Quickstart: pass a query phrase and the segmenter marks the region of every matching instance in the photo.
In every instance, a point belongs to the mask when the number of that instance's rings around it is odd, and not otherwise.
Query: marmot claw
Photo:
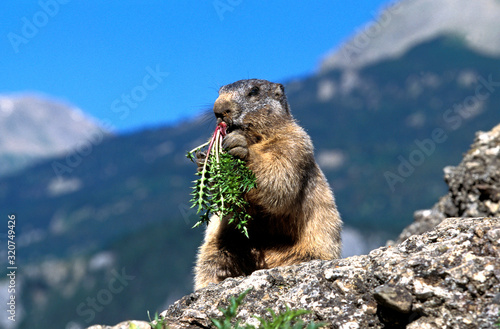
[[[235,131],[225,136],[223,140],[222,145],[225,150],[230,154],[234,156],[243,160],[246,160],[248,156],[248,146],[247,141],[244,135],[237,131]]]

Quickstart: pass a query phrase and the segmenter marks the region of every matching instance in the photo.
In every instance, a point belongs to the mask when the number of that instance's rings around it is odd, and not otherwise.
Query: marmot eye
[[[257,86],[254,87],[253,86],[249,92],[248,92],[247,96],[250,97],[255,96],[259,94],[260,88]]]

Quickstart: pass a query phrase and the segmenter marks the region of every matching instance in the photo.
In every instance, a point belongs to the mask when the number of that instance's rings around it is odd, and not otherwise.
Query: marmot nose
[[[216,117],[218,118],[222,118],[227,117],[231,114],[231,110],[230,105],[228,102],[215,102],[213,110]]]

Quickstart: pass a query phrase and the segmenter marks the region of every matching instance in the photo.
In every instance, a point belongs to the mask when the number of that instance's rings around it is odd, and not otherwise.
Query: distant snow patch
[[[76,122],[80,122],[86,120],[87,120],[82,110],[76,107],[72,107],[71,109],[72,111],[70,114],[71,119],[72,119]]]
[[[476,71],[472,70],[464,70],[459,73],[459,74],[457,78],[458,85],[465,88],[470,88],[477,83],[478,78],[478,74]]]
[[[95,271],[112,267],[115,261],[115,257],[114,253],[107,251],[105,252],[101,252],[95,255],[90,259],[88,267],[90,271]]]
[[[321,101],[324,102],[331,100],[336,94],[337,90],[337,88],[334,81],[326,79],[319,81],[318,88],[317,98]]]
[[[12,99],[5,97],[0,97],[0,116],[8,117],[13,111],[15,107],[14,101]]]
[[[83,185],[82,181],[76,178],[67,179],[60,177],[55,178],[49,182],[47,189],[48,192],[51,197],[59,196],[60,195],[72,193],[79,190]]]
[[[341,90],[343,94],[348,94],[355,88],[361,84],[361,80],[358,73],[354,70],[345,70],[342,75],[341,78]]]
[[[330,170],[334,170],[338,169],[344,165],[346,161],[346,156],[343,151],[337,150],[325,150],[318,153],[317,159],[318,163],[321,168]]]

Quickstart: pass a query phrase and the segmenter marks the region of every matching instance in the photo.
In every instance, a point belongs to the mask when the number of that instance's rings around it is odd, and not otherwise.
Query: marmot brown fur
[[[226,278],[252,274],[255,270],[295,264],[315,259],[334,259],[340,256],[341,241],[340,234],[342,222],[336,207],[333,194],[322,172],[315,161],[312,142],[307,134],[292,117],[282,85],[264,80],[251,79],[238,81],[220,88],[213,110],[218,122],[224,121],[228,127],[228,133],[223,141],[223,147],[231,154],[244,160],[256,176],[257,187],[249,191],[245,196],[250,205],[247,210],[253,219],[247,224],[249,239],[225,220],[213,215],[206,230],[204,242],[199,250],[195,272],[195,289],[200,289],[211,283],[217,283]]]

